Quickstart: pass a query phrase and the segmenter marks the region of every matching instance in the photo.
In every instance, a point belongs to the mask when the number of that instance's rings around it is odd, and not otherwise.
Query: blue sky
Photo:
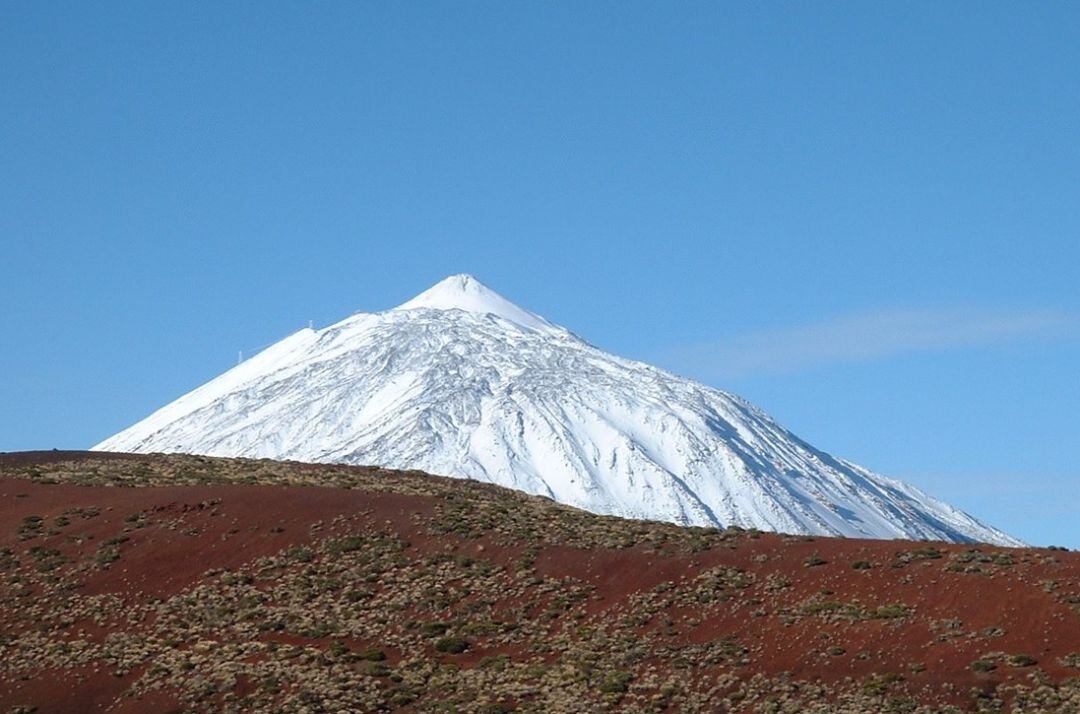
[[[619,354],[644,359],[741,394],[819,447],[905,479],[1032,543],[1080,546],[1080,77],[1080,5],[1064,3],[273,3],[110,3],[90,5],[7,2],[0,5],[0,227],[4,258],[0,294],[6,324],[0,339],[0,450],[89,446],[232,365],[240,348],[252,352],[312,320],[326,325],[352,312],[392,307],[451,273],[470,272],[515,301]]]

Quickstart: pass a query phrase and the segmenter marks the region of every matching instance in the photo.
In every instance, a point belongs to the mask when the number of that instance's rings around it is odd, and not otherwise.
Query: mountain
[[[515,305],[470,276],[456,274],[393,310],[357,314],[323,329],[302,329],[96,446],[95,451],[166,452],[356,464],[418,470],[500,484],[598,513],[697,525],[736,526],[789,533],[984,542],[1015,546],[1023,543],[916,489],[815,449],[743,399],[645,364],[607,354],[565,329]]]

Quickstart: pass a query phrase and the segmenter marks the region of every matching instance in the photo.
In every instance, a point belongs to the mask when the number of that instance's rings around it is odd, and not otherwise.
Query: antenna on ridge
[[[309,320],[309,324],[308,325],[309,329],[313,329],[313,320]]]
[[[243,360],[243,351],[239,349],[238,353],[237,364],[240,364]]]

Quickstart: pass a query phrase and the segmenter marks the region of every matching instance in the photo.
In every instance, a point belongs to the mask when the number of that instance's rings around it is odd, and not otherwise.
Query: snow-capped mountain
[[[815,449],[743,399],[651,366],[604,353],[565,329],[511,303],[468,275],[450,277],[392,311],[356,314],[324,329],[302,329],[96,446],[96,451],[173,452],[377,465],[481,480],[519,489],[598,513],[702,525],[735,525],[790,533],[988,542],[1018,546],[1021,542],[916,489]]]

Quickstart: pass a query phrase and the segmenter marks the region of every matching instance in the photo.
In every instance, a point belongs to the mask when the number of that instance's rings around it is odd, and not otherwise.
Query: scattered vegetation
[[[1080,653],[1025,644],[1016,633],[923,597],[938,580],[964,593],[1017,580],[1044,556],[1068,562],[1068,553],[924,544],[870,546],[815,538],[766,536],[750,530],[691,528],[594,516],[549,501],[480,484],[372,469],[304,466],[267,461],[165,456],[122,461],[96,460],[44,465],[12,474],[43,484],[69,483],[117,487],[238,484],[333,487],[363,491],[358,507],[304,522],[280,511],[255,525],[233,520],[230,501],[204,495],[151,507],[46,509],[28,492],[0,550],[0,683],[19,683],[50,676],[94,678],[94,687],[112,687],[125,698],[163,696],[184,711],[448,711],[500,713],[516,711],[749,712],[952,712],[957,692],[978,684],[974,708],[1069,712],[1080,699],[1080,685],[1046,675],[1055,666],[1080,669]],[[138,579],[150,543],[195,543],[205,562],[191,580],[157,592]],[[1075,569],[1059,566],[1027,584],[1066,616],[1079,592]],[[949,656],[968,679],[938,688],[936,663]],[[6,708],[45,706],[12,690]],[[892,643],[914,638],[928,651],[925,658]],[[237,542],[261,549],[257,556],[235,560]]]

